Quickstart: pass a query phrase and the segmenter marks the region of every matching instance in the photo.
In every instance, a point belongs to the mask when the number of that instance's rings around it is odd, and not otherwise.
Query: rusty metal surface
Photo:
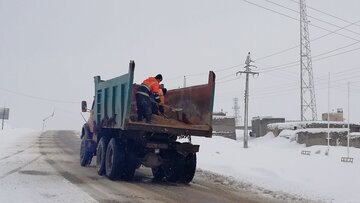
[[[129,122],[128,126],[127,127],[128,130],[145,131],[159,133],[165,133],[175,135],[191,135],[200,136],[211,137],[211,134],[209,130],[204,130],[191,128],[191,126],[187,127],[187,128],[168,125],[147,124],[146,123],[138,122]]]
[[[212,136],[212,115],[214,98],[215,78],[215,74],[210,71],[209,76],[208,84],[176,89],[168,91],[165,97],[165,117],[161,117],[153,116],[152,125],[150,125],[136,121],[136,106],[135,95],[138,85],[134,84],[132,90],[131,112],[127,129],[142,130],[148,130],[157,132],[178,134],[187,135],[194,135],[210,137]],[[173,111],[174,108],[182,110],[180,111]]]
[[[211,126],[212,120],[212,112],[213,96],[214,98],[213,92],[215,76],[211,71],[209,77],[209,83],[205,85],[201,85],[184,88],[174,89],[176,90],[170,90],[166,96],[166,104],[175,108],[182,108],[185,116],[184,120],[191,124],[202,125],[207,125]]]

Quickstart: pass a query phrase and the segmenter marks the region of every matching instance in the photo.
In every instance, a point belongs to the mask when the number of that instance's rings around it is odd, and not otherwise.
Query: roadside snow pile
[[[39,133],[33,130],[29,129],[11,129],[11,127],[7,126],[7,128],[3,130],[0,130],[0,161],[5,157],[21,150],[28,147],[33,144],[33,143],[39,134]]]
[[[214,172],[229,177],[233,177],[240,182],[274,191],[285,192],[297,196],[301,196],[307,199],[319,200],[329,202],[359,202],[360,198],[360,194],[357,189],[360,188],[360,149],[354,148],[350,148],[350,156],[354,158],[354,163],[344,163],[340,161],[342,156],[346,156],[347,151],[346,147],[330,147],[330,152],[329,156],[325,156],[326,146],[314,146],[307,148],[303,145],[298,144],[284,137],[274,137],[272,133],[269,133],[263,137],[249,140],[249,148],[243,149],[243,141],[236,141],[220,137],[214,137],[210,139],[193,137],[193,143],[201,145],[198,155],[198,168],[205,170]],[[301,151],[305,149],[311,151],[310,156],[301,155]],[[288,132],[291,137],[291,132]]]
[[[45,160],[44,156],[40,153],[38,144],[39,132],[29,129],[8,129],[0,131],[0,202],[70,202],[97,202],[77,187],[65,179],[54,170]]]
[[[273,130],[275,129],[279,129],[283,130],[286,129],[290,130],[299,129],[312,128],[316,128],[313,126],[318,126],[323,125],[327,126],[329,122],[325,121],[297,121],[295,122],[276,123],[273,123],[267,125],[268,128]],[[332,126],[340,126],[347,125],[347,123],[335,121],[331,121],[330,124]]]

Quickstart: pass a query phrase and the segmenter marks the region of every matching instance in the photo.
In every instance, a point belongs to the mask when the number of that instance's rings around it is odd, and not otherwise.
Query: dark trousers
[[[149,96],[147,96],[140,94],[136,94],[137,111],[138,117],[138,121],[142,121],[143,117],[144,119],[145,117],[146,123],[151,123],[152,111],[152,105]]]

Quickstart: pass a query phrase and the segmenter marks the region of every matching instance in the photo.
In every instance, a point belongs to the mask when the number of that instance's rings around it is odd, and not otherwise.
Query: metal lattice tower
[[[299,0],[300,6],[300,70],[301,92],[301,121],[312,120],[317,120],[317,114],[315,94],[313,75],[311,53],[308,25],[309,22],[307,16],[305,0]]]
[[[241,119],[240,114],[239,112],[240,108],[238,104],[238,98],[234,98],[233,101],[234,101],[234,105],[233,107],[234,111],[235,125],[236,126],[238,126],[240,122]]]

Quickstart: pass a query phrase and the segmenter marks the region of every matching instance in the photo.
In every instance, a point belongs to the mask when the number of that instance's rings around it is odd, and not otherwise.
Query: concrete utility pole
[[[325,155],[329,155],[330,141],[330,71],[328,74],[328,112],[327,117],[328,127],[327,132],[328,130],[327,135],[327,152],[326,150]]]
[[[3,113],[2,116],[3,114],[2,121],[2,131],[4,126],[5,112],[5,104],[4,107]]]
[[[235,123],[235,127],[239,125],[240,119],[239,120],[240,116],[239,112],[240,108],[238,104],[238,98],[235,98],[233,99],[234,103],[234,107],[233,105],[234,113]]]
[[[257,72],[252,72],[250,68],[251,67],[253,67],[258,68],[255,66],[250,64],[253,62],[250,57],[250,52],[249,52],[245,62],[245,71],[239,71],[235,74],[242,74],[242,73],[246,74],[246,80],[245,99],[245,105],[244,112],[245,110],[244,123],[244,148],[248,148],[248,114],[249,90],[249,74],[256,75],[260,74]]]
[[[349,153],[350,137],[350,82],[348,82],[348,129],[347,144],[347,156],[349,159]]]

